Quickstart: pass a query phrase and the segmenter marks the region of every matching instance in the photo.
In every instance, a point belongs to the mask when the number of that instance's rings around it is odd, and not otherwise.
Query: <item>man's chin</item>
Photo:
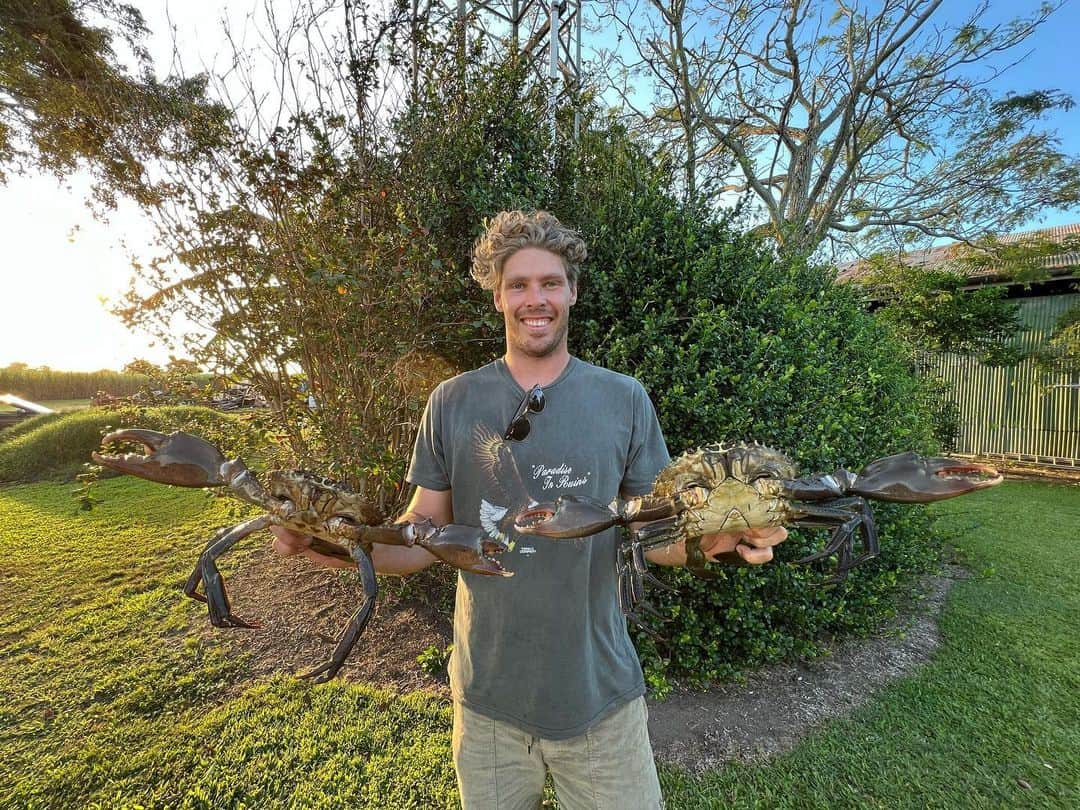
[[[525,345],[518,347],[522,354],[533,359],[544,359],[554,354],[558,347],[557,345],[552,345],[539,348]]]
[[[534,359],[542,359],[550,356],[558,351],[563,344],[563,336],[557,336],[550,339],[537,341],[523,340],[518,340],[514,341],[515,348],[522,354]]]

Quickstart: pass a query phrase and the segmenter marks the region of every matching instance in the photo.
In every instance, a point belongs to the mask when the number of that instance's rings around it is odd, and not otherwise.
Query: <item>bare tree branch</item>
[[[824,240],[856,233],[862,239],[898,239],[902,232],[972,241],[987,233],[1008,231],[1053,207],[1064,209],[1080,203],[1080,160],[1061,152],[1056,137],[1039,129],[1039,120],[1049,109],[1070,107],[1073,99],[1056,91],[1039,90],[994,101],[987,86],[1018,60],[1014,50],[1032,36],[1059,4],[1042,5],[1026,16],[996,25],[983,25],[988,3],[982,1],[957,24],[940,23],[942,0],[891,0],[842,2],[833,7],[810,0],[649,0],[647,5],[611,0],[604,18],[613,23],[635,52],[610,54],[608,63],[625,74],[652,78],[655,93],[651,107],[640,103],[640,93],[626,110],[643,130],[661,134],[669,149],[681,138],[690,197],[747,191],[761,207],[775,237],[785,250],[810,253]],[[709,193],[702,195],[700,177],[707,177]]]

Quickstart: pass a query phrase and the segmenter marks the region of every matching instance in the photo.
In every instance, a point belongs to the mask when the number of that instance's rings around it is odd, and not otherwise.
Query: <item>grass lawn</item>
[[[696,781],[672,772],[662,778],[670,807],[873,807],[1074,808],[1080,806],[1080,493],[1080,487],[1009,481],[993,491],[936,505],[961,559],[976,576],[956,584],[941,623],[943,646],[931,663],[916,676],[894,684],[847,720],[835,722],[787,755],[763,767],[730,767]]]
[[[266,807],[289,804],[301,807],[455,807],[457,799],[449,756],[449,709],[425,694],[402,698],[370,688],[334,683],[318,687],[284,676],[256,683],[245,677],[245,662],[228,652],[228,631],[207,632],[205,607],[184,597],[179,590],[213,528],[240,520],[231,500],[211,500],[201,491],[164,487],[126,477],[102,482],[98,491],[106,501],[89,513],[76,513],[70,485],[42,484],[0,487],[0,763],[0,807]],[[227,558],[233,564],[245,556],[240,552]]]
[[[184,598],[179,589],[212,529],[241,518],[230,501],[208,499],[203,493],[119,478],[98,485],[105,502],[89,513],[77,513],[67,484],[0,486],[0,763],[0,807],[455,807],[457,801],[449,755],[449,710],[426,694],[399,697],[368,687],[335,683],[315,687],[286,676],[253,682],[243,659],[229,652],[228,631],[206,632],[205,607]],[[936,506],[974,577],[955,586],[942,622],[944,645],[927,669],[889,688],[850,718],[831,724],[790,753],[762,766],[731,766],[697,779],[665,769],[661,776],[670,807],[1076,807],[1080,799],[1080,487],[1010,482],[989,493]]]

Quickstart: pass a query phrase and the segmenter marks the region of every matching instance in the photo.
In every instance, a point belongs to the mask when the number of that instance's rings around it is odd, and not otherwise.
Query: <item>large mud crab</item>
[[[644,551],[686,539],[687,567],[700,578],[712,578],[699,542],[702,535],[776,526],[833,528],[831,539],[822,550],[796,562],[809,563],[836,555],[838,562],[832,582],[843,580],[849,569],[879,554],[874,517],[865,499],[922,504],[974,492],[1001,483],[1003,477],[991,467],[944,458],[925,458],[911,452],[880,458],[854,473],[841,468],[830,474],[798,477],[794,463],[783,453],[759,444],[736,443],[728,446],[716,444],[682,454],[661,471],[650,494],[607,504],[585,497],[570,495],[520,511],[514,526],[521,532],[553,538],[583,537],[614,526],[644,523],[625,544],[620,574],[620,601],[626,614],[636,620],[633,608],[643,597],[643,579],[663,585],[646,571]],[[733,551],[724,562],[741,560]],[[855,548],[857,536],[862,542],[857,554]]]
[[[215,446],[196,436],[182,432],[166,434],[144,429],[122,429],[103,436],[103,446],[124,441],[142,444],[150,454],[111,455],[94,452],[94,461],[107,467],[156,482],[189,487],[228,487],[234,496],[264,509],[267,513],[220,531],[207,545],[183,590],[188,596],[206,602],[212,624],[218,627],[258,627],[234,615],[215,560],[240,540],[275,523],[312,537],[313,550],[357,563],[365,599],[350,620],[329,661],[301,675],[322,682],[333,678],[343,665],[371,616],[378,588],[371,556],[372,544],[419,545],[450,565],[478,574],[511,576],[494,557],[507,549],[502,543],[488,539],[481,528],[456,525],[436,527],[429,521],[384,525],[380,512],[345,485],[299,470],[269,472],[264,486],[240,459],[227,460]],[[201,581],[206,595],[197,592]]]

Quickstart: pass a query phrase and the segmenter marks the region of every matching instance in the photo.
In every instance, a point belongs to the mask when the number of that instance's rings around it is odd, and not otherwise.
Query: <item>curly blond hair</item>
[[[485,223],[485,231],[474,244],[471,276],[486,290],[493,290],[499,285],[506,260],[517,251],[527,246],[545,249],[561,258],[570,284],[576,289],[581,265],[587,257],[586,244],[575,231],[562,225],[554,215],[545,211],[526,212],[516,210],[501,212]]]

